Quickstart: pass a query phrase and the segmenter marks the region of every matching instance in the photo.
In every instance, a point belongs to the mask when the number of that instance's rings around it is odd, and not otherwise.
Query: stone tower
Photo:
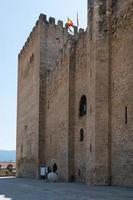
[[[45,164],[51,168],[56,164],[60,180],[68,181],[73,180],[98,185],[133,185],[133,138],[132,134],[133,128],[133,91],[132,87],[133,83],[133,61],[132,57],[133,47],[133,22],[132,18],[133,14],[133,0],[88,0],[88,23],[86,32],[81,28],[78,32],[75,26],[73,35],[68,33],[67,27],[63,27],[63,22],[59,21],[56,25],[54,17],[47,20],[46,15],[41,14],[37,22],[19,55],[18,82],[18,98],[17,121],[17,176],[28,177],[39,177],[40,164]]]
[[[131,88],[133,77],[132,65],[133,61],[131,54],[133,48],[132,41],[132,37],[131,33],[133,29],[132,17],[133,15],[133,1],[113,0],[88,0],[88,27],[87,34],[88,50],[87,63],[89,72],[88,85],[89,85],[88,92],[88,98],[93,109],[93,111],[88,122],[88,132],[92,133],[92,137],[94,150],[93,154],[88,154],[88,158],[92,161],[88,167],[88,174],[90,174],[89,179],[96,184],[100,184],[125,185],[133,185],[132,166],[133,166],[132,157],[132,148],[133,140],[131,135],[133,127],[131,121],[133,102],[132,104],[133,92]]]
[[[88,56],[87,60],[88,72],[88,98],[91,106],[92,112],[88,120],[87,127],[88,125],[88,130],[91,134],[93,151],[88,156],[90,161],[88,164],[88,174],[90,174],[89,181],[90,181],[96,184],[109,184],[110,180],[110,120],[110,75],[109,77],[110,69],[110,30],[111,24],[110,20],[111,16],[111,7],[110,0],[88,0],[88,26],[87,30]]]
[[[63,63],[63,59],[66,55],[65,62],[67,79],[64,83],[70,91],[72,86],[69,86],[69,81],[73,82],[70,77],[72,73],[69,72],[69,67],[71,64],[71,57],[70,52],[74,51],[69,48],[76,38],[77,32],[77,28],[75,27],[74,35],[70,35],[67,28],[63,26],[63,22],[59,21],[55,25],[55,19],[51,17],[47,21],[46,15],[41,14],[35,26],[32,31],[19,55],[18,60],[19,67],[18,70],[18,98],[17,121],[17,176],[30,177],[39,177],[40,164],[46,164],[48,153],[50,149],[49,143],[47,147],[47,137],[51,137],[49,132],[47,136],[48,122],[48,114],[51,110],[47,110],[50,99],[49,98],[49,85],[53,84],[49,81],[57,77],[61,73],[60,62]],[[65,112],[71,113],[69,106],[69,91],[66,90],[66,98],[65,105],[66,103]],[[71,126],[71,122],[69,123],[68,113],[65,117],[66,123],[67,134],[69,131],[69,126]],[[69,167],[68,161],[65,166],[66,168],[66,173],[69,173],[73,167],[73,165]],[[66,149],[68,144],[71,146],[71,141],[66,133]],[[67,162],[69,159],[74,160],[69,157],[74,157],[68,155],[69,153],[67,148],[64,159],[66,155]],[[69,175],[65,175],[67,180]],[[50,75],[54,74],[54,70],[56,75]],[[55,117],[56,120],[56,114]]]
[[[133,15],[133,1],[115,0],[117,1],[112,0],[112,29],[111,34],[112,32],[111,39],[111,139],[112,149],[111,158],[112,180],[112,185],[133,185],[133,176],[132,172],[133,166],[133,139],[132,135],[133,131],[133,125],[132,121],[133,113],[133,87],[132,89],[133,81],[133,59],[132,55],[133,49],[133,37],[132,33],[133,29],[133,23],[132,19]]]

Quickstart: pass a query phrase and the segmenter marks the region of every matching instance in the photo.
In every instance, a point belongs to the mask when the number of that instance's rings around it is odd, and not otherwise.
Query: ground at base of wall
[[[88,186],[84,184],[78,183],[46,183],[45,181],[41,180],[26,179],[20,178],[22,179],[14,178],[0,178],[0,200],[21,200],[25,199],[40,200],[64,200],[62,199],[69,200],[108,200],[106,199],[113,200],[129,200],[133,199],[133,188],[116,187]]]

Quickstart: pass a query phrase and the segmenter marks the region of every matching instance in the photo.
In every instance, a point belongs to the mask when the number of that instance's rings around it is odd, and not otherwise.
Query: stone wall
[[[55,25],[55,19],[51,17],[47,21],[47,16],[42,14],[41,14],[35,26],[32,31],[19,55],[18,85],[18,102],[17,125],[17,166],[18,176],[39,177],[39,168],[41,164],[46,164],[45,153],[45,140],[46,120],[47,98],[47,89],[46,85],[47,77],[48,73],[56,68],[59,64],[60,52],[63,47],[69,40],[69,38],[73,38],[74,36],[69,35],[67,28],[63,27],[63,22],[59,21]],[[75,28],[75,35],[76,33],[76,26]]]
[[[52,171],[53,164],[56,163],[58,168],[59,175],[62,180],[69,180],[69,150],[68,152],[69,144],[69,132],[70,128],[69,119],[70,114],[69,109],[69,97],[70,83],[69,85],[70,77],[70,54],[71,40],[73,41],[77,34],[75,26],[75,30],[74,35],[69,35],[67,28],[63,28],[63,22],[59,21],[56,26],[54,18],[50,18],[48,23],[45,16],[41,15],[41,50],[40,57],[41,55],[40,72],[40,116],[39,120],[40,124],[40,145],[39,143],[40,152],[39,150],[40,163],[48,165]]]
[[[46,163],[51,169],[51,171],[54,164],[55,163],[56,163],[58,168],[59,176],[62,180],[68,180],[68,134],[69,128],[68,130],[69,110],[69,59],[68,55],[66,56],[65,54],[68,54],[67,49],[62,53],[65,55],[65,61],[63,58],[62,63],[62,64],[57,67],[48,76],[47,79],[47,99],[46,118],[46,122],[45,143],[45,159]]]
[[[133,108],[133,91],[132,87],[133,83],[133,60],[132,56],[133,48],[133,19],[132,21],[133,13],[133,1],[127,1],[121,2],[120,0],[116,2],[119,5],[113,14],[112,25],[112,53],[111,57],[112,63],[112,69],[111,73],[112,81],[112,114],[111,118],[112,126],[112,185],[133,185],[133,177],[132,173],[133,165],[133,161],[132,157],[133,153],[133,139],[132,135],[133,127],[132,121],[133,117],[132,118]]]
[[[90,133],[91,150],[87,160],[87,166],[88,164],[87,173],[87,179],[89,183],[103,185],[109,184],[109,168],[110,164],[109,145],[109,108],[110,104],[109,99],[109,71],[110,65],[109,50],[110,46],[109,42],[110,26],[110,18],[111,14],[109,1],[105,0],[100,0],[96,1],[89,1],[90,3],[88,7],[88,32],[87,36],[88,48],[88,59],[87,63],[88,71],[88,96],[89,108],[89,116],[87,120],[87,128],[89,135]],[[87,149],[89,153],[89,148],[87,148]]]
[[[65,181],[72,180],[80,181],[98,185],[133,185],[133,179],[132,170],[133,162],[132,158],[133,150],[132,145],[133,141],[132,134],[133,127],[132,123],[133,101],[132,87],[133,83],[132,55],[133,47],[133,22],[132,18],[133,14],[133,0],[112,0],[88,0],[88,22],[87,33],[80,29],[79,34],[74,26],[74,35],[70,35],[66,27],[63,27],[63,22],[59,21],[55,24],[55,19],[50,17],[48,21],[46,15],[41,14],[37,22],[19,55],[18,82],[18,98],[17,121],[17,176],[22,176],[39,177],[39,168],[41,164],[47,164],[51,169],[56,162],[60,179]],[[87,99],[87,113],[83,117],[79,116],[79,106],[82,95],[85,95]],[[80,130],[83,129],[84,133],[83,141],[80,141]]]
[[[38,140],[39,134],[38,136],[39,120],[39,71],[40,49],[40,42],[39,34],[40,30],[39,26],[39,22],[38,21],[35,28],[34,28],[27,41],[20,53],[18,63],[19,61],[18,76],[18,92],[17,125],[17,176],[21,176],[26,177],[24,176],[37,177],[38,175]]]
[[[55,23],[55,19],[51,17],[47,21],[47,16],[42,14],[41,14],[39,18],[40,20],[41,31],[40,32],[40,96],[39,101],[40,99],[39,108],[39,160],[40,164],[46,164],[45,157],[45,140],[47,144],[47,142],[45,136],[46,124],[47,104],[47,77],[51,71],[51,73],[53,73],[59,64],[60,54],[60,52],[63,47],[67,42],[68,38],[69,40],[69,35],[67,29],[63,27],[63,23],[62,21],[58,21],[56,25]],[[59,75],[57,73],[55,76],[56,79],[56,75]]]
[[[86,147],[86,143],[88,143],[87,137],[88,133],[86,129],[86,119],[88,114],[83,116],[80,116],[80,101],[82,96],[85,95],[87,98],[87,55],[86,36],[86,32],[82,32],[84,33],[81,33],[78,39],[78,41],[76,45],[76,60],[75,75],[74,80],[75,78],[75,87],[74,91],[75,95],[74,116],[74,139],[75,141],[74,146],[75,146],[74,150],[75,154],[74,158],[75,162],[74,164],[75,168],[74,167],[75,180],[85,182],[86,180],[86,152],[87,154]],[[80,132],[82,128],[84,131],[84,136],[83,141],[80,141]]]

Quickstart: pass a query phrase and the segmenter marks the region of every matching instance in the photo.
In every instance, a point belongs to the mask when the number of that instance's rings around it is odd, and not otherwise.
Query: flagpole
[[[78,12],[77,13],[77,27],[79,31],[79,23]]]

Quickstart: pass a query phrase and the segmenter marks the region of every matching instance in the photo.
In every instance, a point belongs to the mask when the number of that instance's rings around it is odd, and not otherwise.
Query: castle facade
[[[67,28],[63,27],[63,22],[59,21],[55,25],[55,19],[50,17],[48,21],[46,15],[41,14],[36,24],[26,42],[18,57],[18,95],[17,118],[17,176],[22,177],[32,177],[39,178],[40,166],[44,164],[52,168],[56,164],[60,180],[67,181],[78,181],[98,185],[124,185],[129,186],[133,185],[133,0],[88,0],[88,23],[86,31],[82,29],[78,30],[74,26],[74,35],[69,34]]]

